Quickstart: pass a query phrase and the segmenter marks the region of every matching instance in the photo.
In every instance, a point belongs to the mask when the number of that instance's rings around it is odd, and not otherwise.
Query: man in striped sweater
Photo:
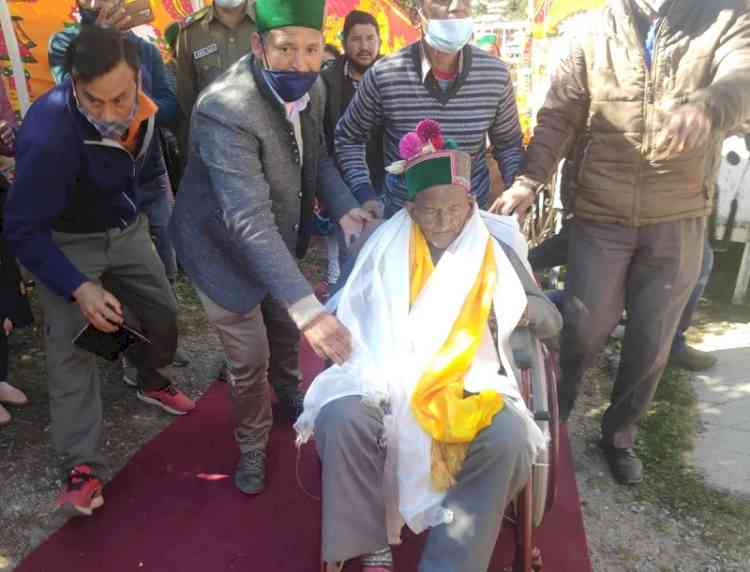
[[[424,117],[433,118],[442,125],[446,136],[456,141],[472,158],[472,189],[480,207],[487,208],[490,194],[490,179],[486,158],[487,139],[491,142],[506,188],[512,183],[522,161],[522,138],[514,92],[508,68],[504,63],[479,49],[467,44],[472,34],[471,0],[418,0],[419,12],[424,35],[423,39],[376,63],[366,74],[352,102],[336,129],[336,157],[345,180],[359,201],[370,211],[375,199],[371,176],[367,166],[365,149],[371,133],[383,128],[384,163],[388,165],[399,159],[398,141]],[[389,174],[385,181],[385,216],[390,217],[404,205],[407,195],[403,177]]]

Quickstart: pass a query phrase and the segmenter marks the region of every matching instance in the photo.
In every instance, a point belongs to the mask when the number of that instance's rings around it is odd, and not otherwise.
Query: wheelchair
[[[558,372],[557,355],[537,339],[527,327],[515,329],[510,340],[514,363],[514,372],[519,382],[521,393],[536,422],[547,439],[548,446],[533,463],[530,479],[505,512],[504,521],[512,526],[503,529],[512,528],[515,536],[515,551],[511,572],[543,572],[542,554],[534,544],[534,531],[542,526],[545,516],[553,507],[557,491],[557,472],[559,447],[559,421],[557,392]],[[321,562],[321,572],[342,572],[346,563]],[[496,569],[491,572],[503,572],[508,569]]]
[[[521,393],[536,422],[547,439],[548,445],[534,462],[530,479],[506,512],[505,520],[511,522],[516,538],[516,549],[512,572],[541,572],[543,568],[541,552],[534,546],[534,530],[542,526],[545,516],[553,507],[557,491],[557,476],[559,453],[559,417],[557,387],[559,376],[557,354],[545,346],[526,328],[519,328],[512,334],[511,339],[516,376],[519,381]]]

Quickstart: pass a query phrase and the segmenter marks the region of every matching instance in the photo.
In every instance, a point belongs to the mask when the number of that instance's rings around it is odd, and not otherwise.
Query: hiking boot
[[[0,403],[2,403],[13,406],[20,407],[24,406],[28,404],[28,398],[23,392],[3,380],[0,384]]]
[[[92,473],[91,467],[87,465],[78,465],[71,470],[68,476],[66,485],[56,501],[56,507],[71,516],[91,516],[92,512],[103,505],[102,489],[103,485],[102,481]]]
[[[266,456],[265,452],[261,450],[242,453],[239,460],[234,477],[234,481],[237,488],[244,494],[252,495],[261,493],[264,489],[265,485],[266,467]]]
[[[181,368],[187,367],[190,363],[190,358],[185,351],[179,348],[175,351],[175,356],[172,364],[174,367]]]
[[[158,406],[165,411],[174,415],[184,415],[196,408],[195,402],[192,400],[170,383],[162,388],[154,390],[144,390],[139,388],[137,392],[137,397],[143,402]]]
[[[698,350],[689,346],[685,346],[682,350],[671,352],[669,360],[669,365],[695,372],[700,372],[712,368],[717,362],[717,357],[710,353]]]
[[[632,448],[617,448],[600,442],[600,446],[614,478],[618,483],[626,485],[634,485],[643,481],[643,467],[642,462],[638,457]]]
[[[0,426],[3,426],[8,424],[11,422],[12,418],[9,412],[1,405],[0,406]]]

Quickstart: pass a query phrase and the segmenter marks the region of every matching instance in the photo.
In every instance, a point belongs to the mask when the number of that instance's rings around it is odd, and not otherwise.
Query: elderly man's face
[[[469,196],[464,188],[454,185],[440,185],[425,190],[419,193],[413,203],[407,203],[407,208],[413,220],[419,225],[427,240],[433,247],[443,250],[449,247],[460,234],[471,214],[473,206],[473,198]]]
[[[446,19],[467,18],[471,17],[472,13],[471,0],[422,0],[421,5],[421,11],[426,19]]]
[[[278,71],[319,72],[322,64],[323,46],[324,46],[322,32],[304,27],[291,26],[273,30],[267,33],[263,42],[258,34],[254,34],[252,41],[254,54],[261,61],[265,62],[269,70]]]

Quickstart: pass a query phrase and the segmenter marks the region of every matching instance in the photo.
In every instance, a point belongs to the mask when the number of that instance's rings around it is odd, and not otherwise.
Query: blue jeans
[[[168,280],[174,282],[177,272],[177,265],[175,252],[167,230],[168,224],[172,213],[174,200],[168,174],[166,174],[144,185],[137,190],[138,207],[148,218],[150,233],[159,257],[163,263]]]

